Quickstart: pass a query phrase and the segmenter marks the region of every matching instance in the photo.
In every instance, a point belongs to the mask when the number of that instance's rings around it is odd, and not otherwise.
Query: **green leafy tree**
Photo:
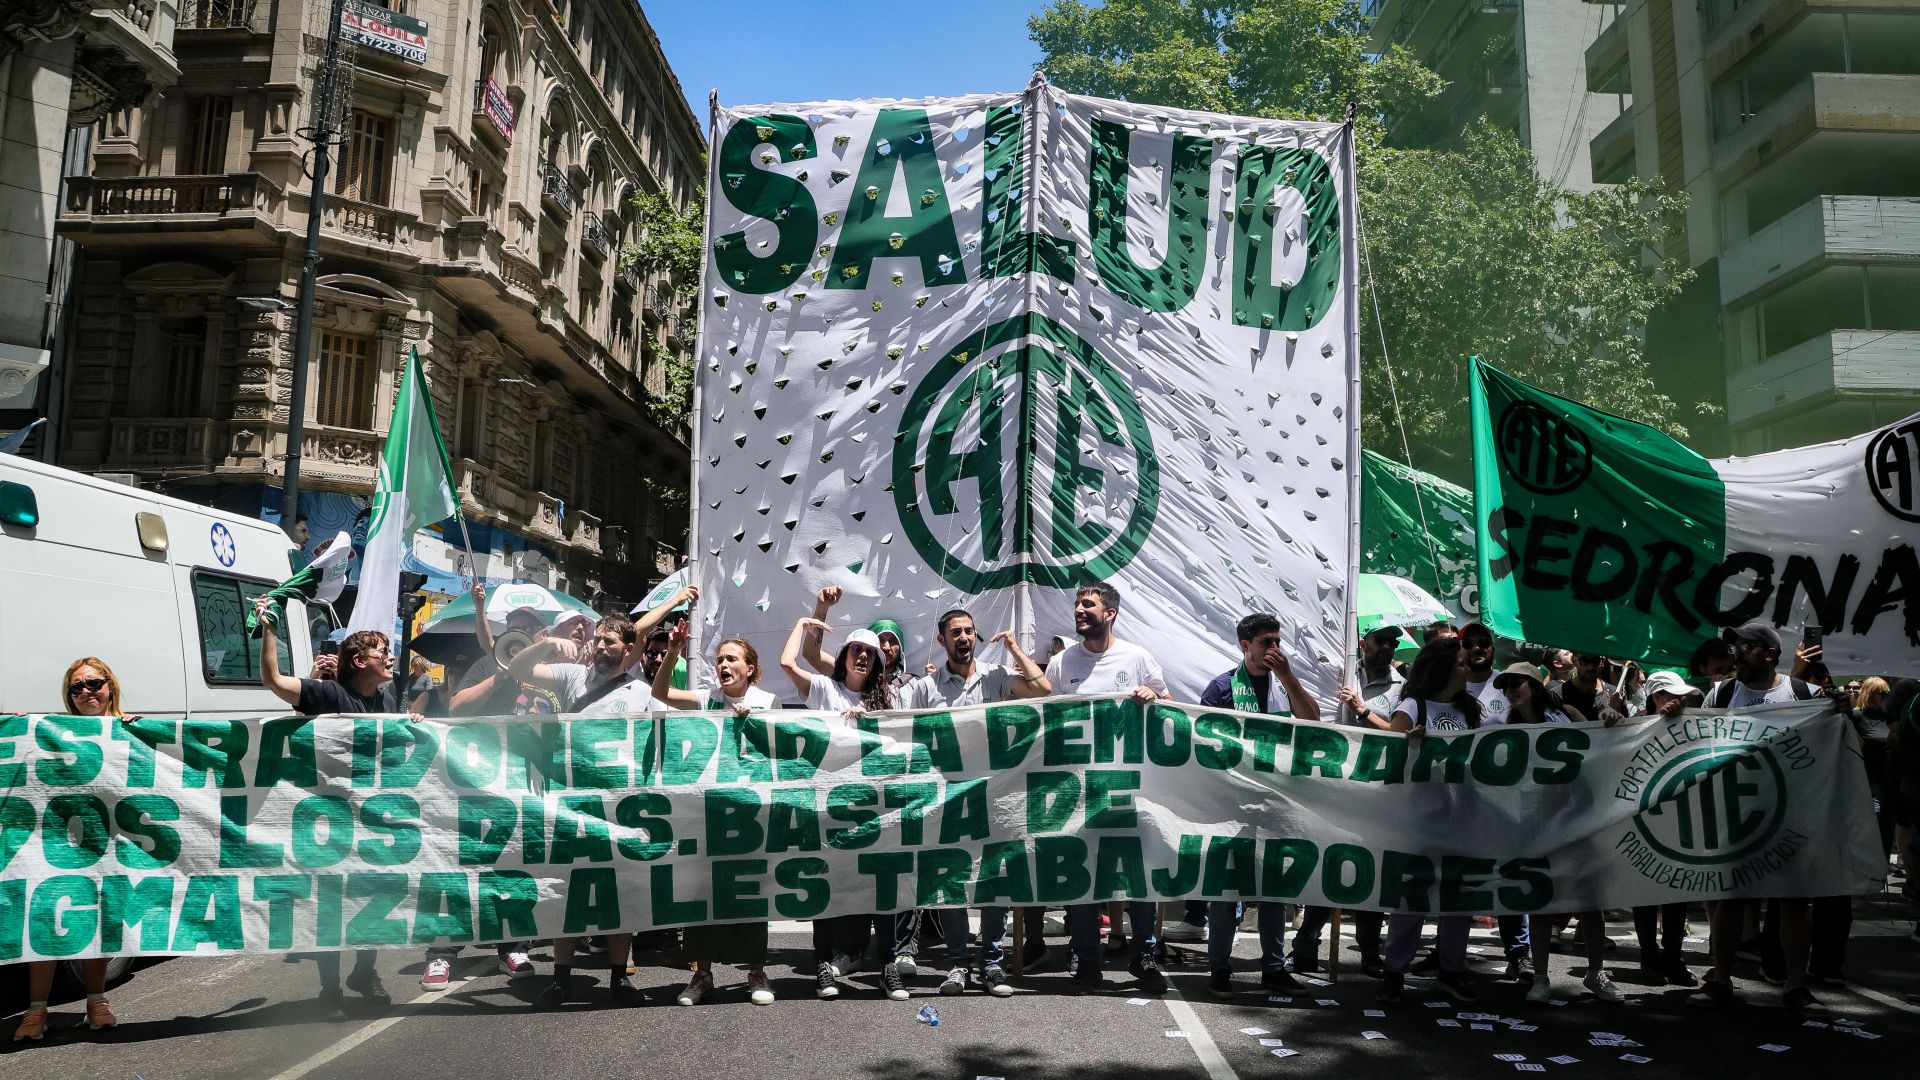
[[[1444,82],[1398,45],[1377,56],[1367,53],[1366,22],[1353,0],[1111,0],[1095,8],[1079,0],[1058,0],[1028,21],[1050,80],[1066,91],[1271,118],[1341,121],[1354,106],[1364,251],[1362,270],[1363,417],[1373,449],[1403,457],[1398,431],[1403,421],[1413,465],[1464,481],[1470,472],[1466,358],[1474,354],[1536,384],[1683,435],[1674,402],[1655,388],[1639,335],[1653,309],[1676,294],[1690,272],[1657,256],[1669,222],[1677,220],[1678,199],[1633,182],[1578,195],[1543,182],[1531,155],[1510,132],[1477,122],[1444,149],[1388,147],[1380,118],[1422,108],[1443,90]]]
[[[674,288],[690,288],[699,281],[704,241],[704,190],[696,190],[682,206],[664,192],[640,192],[633,197],[637,239],[625,245],[620,256],[621,266],[636,268],[645,277],[663,276]],[[647,407],[651,418],[666,431],[677,430],[691,414],[694,371],[689,349],[672,350],[658,329],[652,334],[651,347],[662,363],[665,392],[648,397]],[[697,304],[685,310],[680,338],[685,342],[694,336]]]

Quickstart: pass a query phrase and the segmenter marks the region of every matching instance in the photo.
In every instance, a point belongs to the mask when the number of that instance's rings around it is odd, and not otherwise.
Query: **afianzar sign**
[[[427,57],[428,25],[423,21],[362,0],[345,0],[341,17],[342,38],[362,47],[370,48],[396,56],[415,64],[425,64]]]

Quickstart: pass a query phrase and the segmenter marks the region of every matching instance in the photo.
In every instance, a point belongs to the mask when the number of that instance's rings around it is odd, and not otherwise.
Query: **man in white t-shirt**
[[[903,710],[972,708],[1010,699],[1044,697],[1051,688],[1041,667],[1020,647],[1011,631],[1000,631],[988,643],[1004,645],[1014,662],[1013,667],[977,662],[978,635],[971,614],[960,608],[946,611],[938,620],[936,640],[946,654],[945,664],[901,687],[898,705]],[[981,954],[980,986],[993,996],[1010,996],[1013,989],[1002,969],[1008,911],[1004,905],[981,908],[980,950]],[[935,911],[951,967],[940,989],[942,994],[963,994],[973,963],[966,908],[948,908]],[[895,920],[895,960],[918,951],[916,925],[908,920]]]
[[[1759,704],[1813,699],[1820,693],[1802,680],[1781,675],[1776,669],[1784,646],[1776,628],[1765,620],[1755,620],[1737,628],[1724,628],[1721,636],[1733,649],[1734,677],[1715,684],[1705,697],[1707,707],[1737,709]],[[1780,946],[1785,961],[1783,1005],[1803,1015],[1825,1015],[1826,1007],[1813,996],[1806,986],[1811,936],[1810,901],[1802,897],[1769,901],[1778,905]],[[1698,990],[1687,998],[1688,1004],[1703,1007],[1723,1007],[1735,999],[1729,973],[1744,925],[1745,902],[1724,900],[1710,904],[1710,951],[1714,966]]]
[[[1055,694],[1106,694],[1129,693],[1144,706],[1170,697],[1161,666],[1145,649],[1118,639],[1113,632],[1120,610],[1120,595],[1113,585],[1103,582],[1084,585],[1076,593],[1074,613],[1075,632],[1081,640],[1050,658],[1045,675]],[[1076,965],[1071,978],[1078,989],[1098,988],[1102,982],[1099,930],[1100,903],[1067,906],[1072,957]],[[1149,901],[1131,901],[1127,903],[1134,955],[1128,968],[1144,991],[1159,992],[1167,986],[1156,959],[1157,904]]]

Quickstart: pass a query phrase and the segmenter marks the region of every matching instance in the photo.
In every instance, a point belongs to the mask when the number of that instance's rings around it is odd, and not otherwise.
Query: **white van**
[[[70,662],[89,655],[105,660],[121,682],[125,712],[157,715],[238,716],[285,713],[285,705],[259,684],[258,639],[247,636],[244,617],[256,596],[291,576],[292,541],[275,525],[10,455],[0,455],[0,713],[54,713],[66,710],[61,680]],[[311,666],[314,640],[323,640],[332,626],[331,614],[292,603],[290,629],[279,645],[282,671],[303,676]]]

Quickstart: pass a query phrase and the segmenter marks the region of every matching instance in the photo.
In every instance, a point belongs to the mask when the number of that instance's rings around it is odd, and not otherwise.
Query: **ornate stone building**
[[[321,252],[302,453],[302,507],[318,533],[340,522],[339,501],[368,495],[407,348],[420,347],[485,576],[565,585],[577,594],[629,599],[672,565],[684,541],[685,517],[659,496],[684,489],[688,463],[685,420],[649,407],[667,390],[660,348],[687,349],[672,284],[622,270],[617,255],[634,228],[628,203],[638,189],[693,198],[704,175],[704,139],[651,30],[634,0],[391,0],[380,19],[398,48],[358,44],[339,108],[343,128],[321,213]],[[173,493],[276,517],[292,371],[292,312],[309,209],[308,151],[327,4],[279,0],[185,0],[175,41],[181,80],[153,106],[114,114],[101,123],[88,176],[70,180],[59,228],[82,252],[58,462],[87,472],[125,472]],[[453,555],[422,544],[424,568],[460,571]]]
[[[179,76],[171,47],[178,0],[0,0],[0,434],[22,427],[45,413],[51,381],[45,378],[60,322],[57,306],[51,303],[58,194],[65,162],[85,156],[85,131],[107,113],[144,102]]]

